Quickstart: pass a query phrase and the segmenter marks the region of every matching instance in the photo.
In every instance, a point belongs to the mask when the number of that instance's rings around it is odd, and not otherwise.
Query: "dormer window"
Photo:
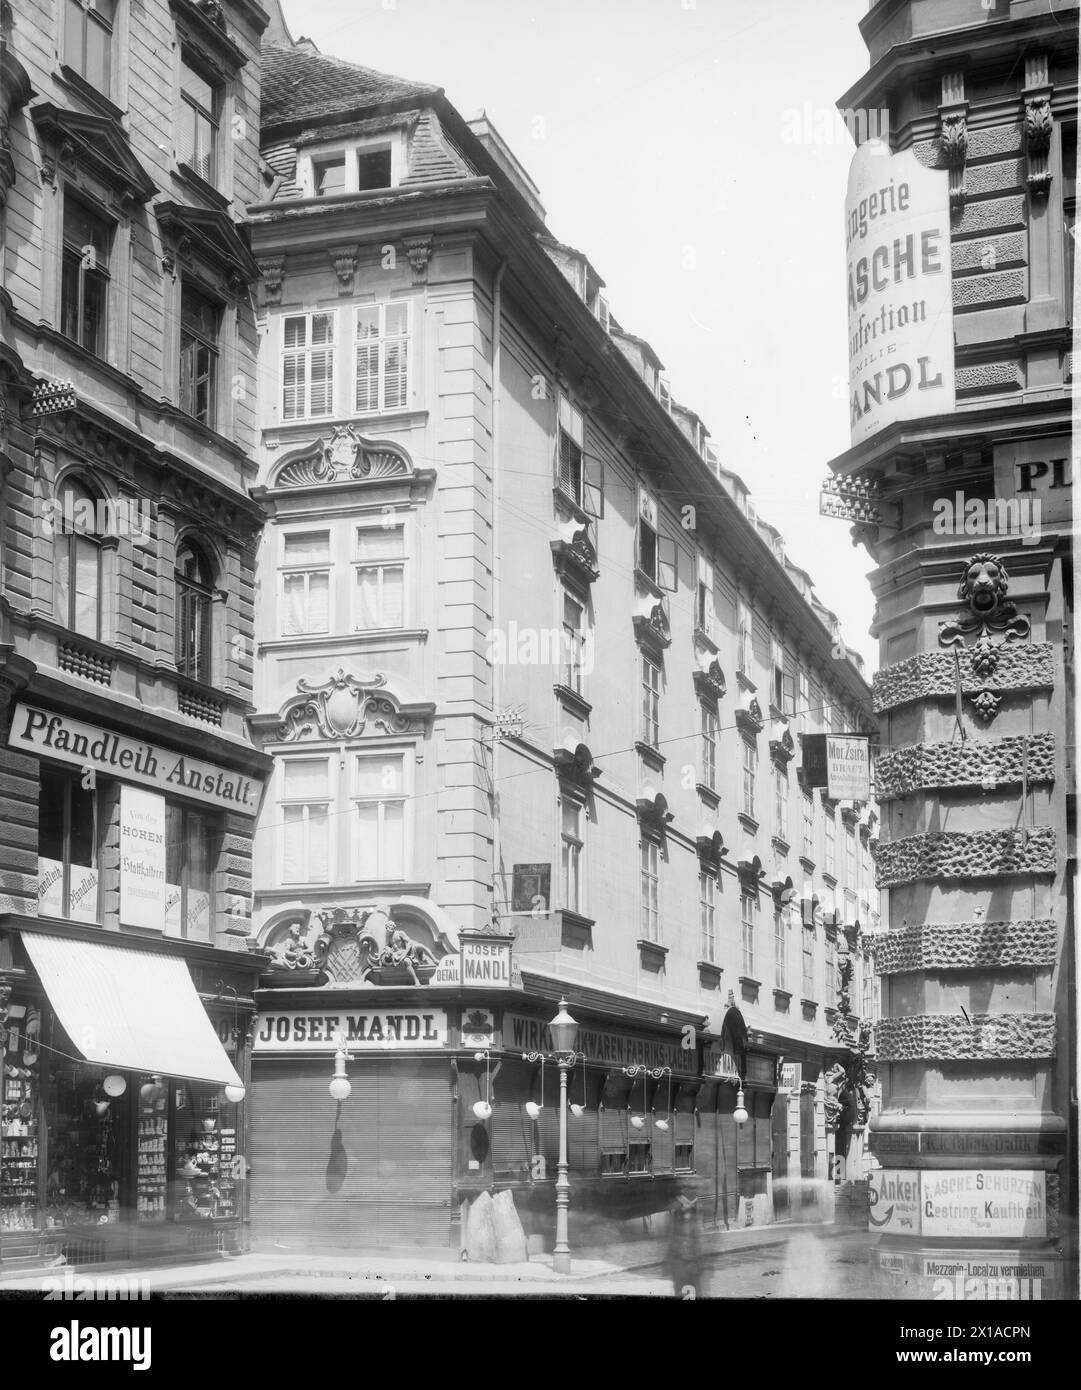
[[[346,173],[346,164],[345,155],[341,154],[323,159],[313,160],[313,175],[314,195],[318,197],[331,196],[345,191]]]
[[[358,190],[363,191],[392,187],[392,162],[390,146],[384,148],[362,149],[357,151]]]
[[[401,139],[384,137],[333,148],[324,148],[312,151],[308,160],[307,191],[309,196],[323,197],[393,188],[400,182],[403,173],[404,149]]]

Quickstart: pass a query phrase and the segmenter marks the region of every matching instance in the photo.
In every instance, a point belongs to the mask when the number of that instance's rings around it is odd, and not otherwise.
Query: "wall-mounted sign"
[[[334,1052],[339,1031],[349,1052],[419,1048],[432,1049],[444,1047],[447,1042],[447,1012],[441,1009],[401,1010],[396,1009],[386,1012],[340,1012],[304,1010],[285,1013],[260,1013],[256,1019],[254,1046],[255,1052],[298,1051]]]
[[[892,423],[952,412],[955,404],[951,254],[947,171],[924,167],[913,150],[891,155],[880,140],[867,140],[856,150],[850,169],[846,201],[850,422],[853,447]]]
[[[920,1170],[898,1170],[876,1169],[869,1173],[869,1197],[868,1228],[870,1232],[908,1235],[918,1235],[921,1229],[920,1184]]]
[[[741,1077],[736,1057],[730,1052],[714,1046],[708,1046],[703,1049],[703,1076],[739,1082]]]
[[[494,1015],[490,1010],[463,1008],[461,1026],[461,1044],[466,1047],[487,1048],[492,1046],[495,1032]]]
[[[166,805],[164,796],[135,786],[122,784],[120,802],[120,919],[124,925],[159,931],[164,930],[166,910]]]
[[[826,748],[828,794],[832,799],[866,801],[870,799],[870,773],[869,740],[868,736],[844,735],[826,735]]]
[[[249,816],[256,815],[263,783],[219,766],[142,740],[132,738],[68,717],[21,703],[16,706],[8,745],[39,757],[49,758],[91,770],[100,775],[146,786],[165,794],[190,799]]]
[[[516,954],[527,954],[559,950],[562,943],[562,918],[559,912],[542,914],[518,915],[506,923],[514,933],[514,950]]]
[[[461,952],[442,957],[430,981],[431,985],[449,985],[466,987],[503,988],[521,987],[515,981],[510,938],[474,940],[463,934],[461,938]]]
[[[1045,1236],[1047,1228],[1046,1185],[1044,1172],[1007,1170],[925,1170],[922,1174],[922,1230],[924,1235],[949,1237],[1032,1238]]]
[[[620,1034],[582,1025],[578,1030],[576,1047],[591,1061],[623,1066],[637,1064],[654,1068],[667,1065],[675,1072],[692,1073],[696,1070],[696,1053],[694,1049],[682,1050],[678,1044]],[[546,1022],[514,1014],[505,1014],[503,1028],[504,1046],[515,1051],[553,1051],[553,1042]]]
[[[512,910],[513,914],[532,913],[546,914],[550,909],[551,897],[551,864],[547,863],[513,864],[512,891]]]

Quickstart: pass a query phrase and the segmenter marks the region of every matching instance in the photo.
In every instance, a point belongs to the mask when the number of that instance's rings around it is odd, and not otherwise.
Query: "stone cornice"
[[[871,850],[875,861],[876,887],[885,888],[920,881],[962,880],[1015,875],[1053,875],[1056,871],[1057,842],[1055,828],[1039,827],[1028,832],[1012,830],[937,831],[912,835],[881,843]]]
[[[941,971],[1043,966],[1053,966],[1057,959],[1057,928],[1054,919],[1025,919],[1009,921],[974,921],[952,924],[927,924],[888,932],[875,938],[873,945],[876,972],[881,975],[919,971]]]
[[[1048,1013],[1029,1014],[961,1015],[915,1015],[901,1018],[880,1020],[873,1029],[878,1062],[921,1060],[997,1060],[1008,1061],[1048,1059],[1055,1055],[1056,1037],[1055,1015]]]
[[[989,776],[997,786],[1019,784],[1024,774],[1030,784],[1051,782],[1055,779],[1056,740],[1052,733],[1042,733],[1027,737],[1010,736],[994,739],[969,739],[959,743],[940,743],[916,745],[880,755],[876,763],[876,798],[880,802],[928,789],[980,787]],[[1027,770],[1024,764],[1027,741]]]
[[[879,671],[873,678],[874,713],[878,714],[913,702],[953,697],[956,693],[956,676],[953,652],[924,652]],[[974,669],[972,649],[960,652],[962,692],[967,695],[976,695],[985,690],[1003,693],[1019,693],[1054,687],[1054,648],[1048,643],[1008,644],[999,649],[997,669],[984,677]]]

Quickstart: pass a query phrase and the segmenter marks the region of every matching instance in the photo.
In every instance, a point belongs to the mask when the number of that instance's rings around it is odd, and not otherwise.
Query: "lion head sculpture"
[[[958,591],[958,598],[967,604],[973,613],[984,618],[994,613],[1005,598],[1008,590],[1008,576],[1002,561],[998,556],[985,551],[974,556],[966,562],[962,570]]]

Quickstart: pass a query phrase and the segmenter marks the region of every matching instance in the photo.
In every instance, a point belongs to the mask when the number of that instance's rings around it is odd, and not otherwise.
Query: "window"
[[[655,942],[660,941],[659,928],[659,871],[660,853],[659,844],[651,839],[642,839],[640,847],[641,882],[641,924],[643,940]]]
[[[698,557],[698,585],[695,622],[698,629],[711,639],[715,636],[716,623],[714,593],[714,574],[713,567],[701,553]]]
[[[406,798],[404,754],[356,755],[354,793],[356,835],[355,872],[359,881],[376,880],[403,881],[406,873],[406,833],[405,818]]]
[[[1060,126],[1061,137],[1063,218],[1065,234],[1063,240],[1065,255],[1065,323],[1073,323],[1073,309],[1075,266],[1076,178],[1077,154],[1077,128],[1075,124],[1063,122]]]
[[[805,927],[803,931],[802,950],[802,989],[803,997],[810,1000],[814,1000],[814,957],[815,935],[813,927]]]
[[[836,1007],[837,979],[836,941],[834,935],[827,930],[825,940],[825,1001],[826,1007]]]
[[[331,805],[329,759],[323,758],[287,759],[281,764],[282,788],[279,802],[283,841],[282,864],[282,883],[329,883],[331,872]]]
[[[811,705],[810,683],[809,674],[801,668],[798,673],[798,697],[797,712],[800,730],[807,730],[808,716]]]
[[[716,790],[717,782],[717,754],[718,718],[716,710],[710,705],[704,703],[700,705],[702,770],[701,777],[703,785],[712,790]]]
[[[783,710],[784,686],[783,650],[778,643],[771,641],[770,648],[772,678],[771,695],[771,702],[776,710]]]
[[[107,348],[107,311],[112,225],[69,194],[65,192],[63,215],[63,244],[61,298],[61,332],[97,356],[104,356]]]
[[[182,55],[180,74],[180,125],[177,142],[177,158],[205,181],[213,183],[217,174],[216,161],[218,136],[223,100],[223,88],[209,79],[190,63],[186,55]]]
[[[856,840],[855,827],[846,825],[845,846],[845,881],[846,887],[854,892],[858,889],[857,871]]]
[[[332,312],[286,316],[283,323],[282,404],[282,420],[287,421],[330,416],[334,410],[335,316]]]
[[[358,528],[356,532],[355,588],[357,603],[355,626],[356,630],[401,628],[404,624],[405,606],[405,552],[404,525]]]
[[[176,601],[175,628],[175,661],[179,674],[204,683],[210,683],[211,673],[210,652],[211,634],[212,572],[202,553],[188,541],[178,547],[175,574]]]
[[[389,145],[381,148],[362,148],[357,150],[358,191],[388,188],[392,186],[392,153]]]
[[[73,479],[62,484],[58,500],[63,520],[54,535],[54,559],[53,578],[54,616],[57,622],[84,637],[100,640],[103,636],[102,621],[103,595],[103,552],[98,538],[93,531],[93,521],[88,527],[82,517],[96,517],[96,502],[84,487]],[[69,528],[68,517],[72,518]]]
[[[861,1017],[865,1020],[874,1021],[878,1019],[879,1011],[879,994],[873,959],[864,956],[862,963],[861,986]]]
[[[215,418],[215,400],[221,311],[220,306],[186,283],[181,290],[180,409],[202,423],[212,426]]]
[[[660,534],[658,505],[655,497],[643,487],[639,487],[639,513],[637,543],[637,564],[639,569],[651,582],[668,591],[675,591],[678,583],[678,551],[675,541]]]
[[[217,816],[176,803],[166,802],[166,900],[165,931],[167,935],[206,941],[212,940],[213,904],[213,877],[218,855]]]
[[[107,96],[110,92],[112,38],[117,0],[65,0],[64,63],[80,75],[98,91]]]
[[[832,876],[836,875],[836,855],[835,851],[836,825],[835,812],[824,808],[825,842],[824,865],[824,872]]]
[[[743,739],[743,790],[742,809],[744,814],[753,819],[755,818],[755,785],[758,757],[756,745]]]
[[[774,766],[773,772],[774,782],[774,810],[775,834],[787,843],[788,837],[788,803],[789,787],[787,773],[784,769]]]
[[[814,790],[804,791],[802,798],[803,830],[802,840],[804,856],[813,859],[814,851],[815,805]]]
[[[578,505],[582,505],[584,481],[584,424],[582,415],[564,396],[560,396],[558,412],[559,417],[558,434],[558,466],[557,485],[562,492]]]
[[[40,769],[38,836],[38,886],[39,910],[42,915],[95,923],[99,921],[99,880],[97,860],[97,792],[84,787],[81,776],[55,770],[42,762]]]
[[[717,881],[713,874],[705,870],[700,870],[699,877],[700,921],[700,939],[701,961],[709,963],[716,963],[716,897]]]
[[[642,741],[651,748],[659,748],[659,707],[661,680],[661,667],[648,656],[643,654],[642,659],[642,687],[643,709]]]
[[[582,878],[583,825],[585,809],[582,803],[564,795],[561,808],[561,870],[562,904],[565,909],[578,913],[583,912]]]
[[[563,637],[564,641],[562,678],[564,686],[581,695],[583,687],[583,658],[586,639],[587,614],[584,602],[566,589],[563,593]]]
[[[346,164],[345,153],[314,160],[312,165],[314,197],[328,196],[346,191]]]
[[[774,961],[775,988],[784,992],[787,988],[786,950],[785,929],[785,913],[779,909],[775,909],[773,915]]]
[[[738,603],[737,664],[738,671],[748,677],[751,671],[752,625],[752,616],[750,608],[741,598]]]
[[[359,413],[372,413],[403,409],[408,405],[409,344],[409,323],[410,307],[407,301],[358,307],[356,314],[356,363],[355,408]]]
[[[758,911],[757,897],[752,892],[743,892],[741,896],[741,974],[750,979],[755,979],[755,950],[756,922]]]
[[[287,534],[283,538],[283,561],[281,575],[281,636],[327,634],[330,629],[330,540],[328,532]]]

